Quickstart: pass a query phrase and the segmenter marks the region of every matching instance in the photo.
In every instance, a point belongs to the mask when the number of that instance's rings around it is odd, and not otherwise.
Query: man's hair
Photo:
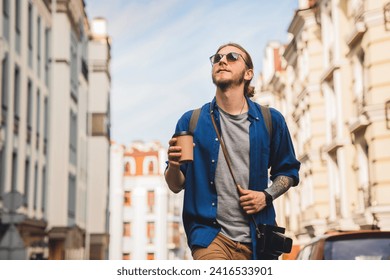
[[[235,47],[241,50],[245,55],[246,67],[253,70],[254,68],[252,60],[250,54],[240,45],[239,44],[230,42],[230,43],[225,44],[220,46],[216,52],[217,53],[222,49],[225,47],[230,46]],[[244,87],[244,94],[249,97],[253,97],[254,95],[254,87],[250,85],[252,79],[247,81],[246,80]]]

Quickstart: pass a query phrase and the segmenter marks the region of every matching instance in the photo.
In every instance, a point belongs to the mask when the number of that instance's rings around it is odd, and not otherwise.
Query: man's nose
[[[227,55],[223,55],[219,62],[219,63],[223,62],[222,63],[228,64],[227,57]]]

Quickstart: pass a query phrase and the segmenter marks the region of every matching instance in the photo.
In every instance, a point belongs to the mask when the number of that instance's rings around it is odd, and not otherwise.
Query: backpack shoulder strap
[[[270,139],[272,139],[272,119],[269,107],[261,105],[260,106],[262,114],[263,115],[267,130],[269,134]]]
[[[198,108],[194,110],[193,111],[190,119],[189,126],[189,131],[193,134],[196,127],[199,117],[201,109],[202,108]]]

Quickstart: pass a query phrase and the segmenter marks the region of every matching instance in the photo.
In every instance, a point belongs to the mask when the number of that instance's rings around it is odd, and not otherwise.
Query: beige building
[[[295,143],[296,153],[302,164],[300,173],[301,183],[297,188],[290,190],[279,203],[283,204],[278,212],[280,222],[288,227],[302,244],[312,237],[331,229],[360,229],[377,227],[383,230],[390,230],[390,173],[390,151],[387,147],[390,143],[390,80],[387,74],[390,69],[390,5],[387,1],[373,0],[361,1],[333,0],[305,1],[301,0],[288,29],[291,39],[287,46],[276,46],[283,49],[282,56],[278,58],[279,51],[267,56],[269,60],[282,60],[286,65],[280,69],[272,68],[268,62],[263,65],[271,74],[263,75],[259,84],[256,98],[260,103],[265,101],[263,95],[272,101],[271,105],[282,111],[286,118]]]
[[[5,259],[66,259],[107,258],[108,226],[107,228],[109,129],[109,99],[110,77],[109,73],[110,45],[107,35],[91,28],[83,0],[38,0],[34,1],[4,0],[0,5],[2,10],[0,52],[2,61],[1,74],[0,184],[0,258]],[[99,219],[88,215],[97,209],[103,209]],[[97,186],[93,179],[97,176],[102,180]],[[97,79],[100,85],[95,85]],[[90,98],[91,91],[94,98]]]

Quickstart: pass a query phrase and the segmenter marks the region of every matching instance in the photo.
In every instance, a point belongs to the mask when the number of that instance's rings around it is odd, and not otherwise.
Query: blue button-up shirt
[[[214,183],[220,145],[210,117],[210,110],[213,110],[217,125],[220,129],[220,119],[215,97],[212,102],[202,106],[197,125],[194,131],[194,161],[180,166],[185,178],[185,188],[183,212],[183,221],[189,247],[198,246],[207,247],[221,230],[216,220],[217,212],[217,195]],[[295,155],[293,146],[288,129],[283,116],[276,110],[271,108],[272,124],[272,140],[270,146],[270,139],[259,105],[246,98],[249,106],[248,117],[250,124],[249,130],[250,152],[250,168],[249,189],[259,191],[267,189],[269,177],[268,172],[269,167],[272,180],[281,175],[288,176],[294,180],[294,187],[299,183],[299,170],[300,164]],[[254,215],[257,223],[270,224],[275,224],[275,211],[272,204]],[[178,121],[175,133],[189,130],[189,121],[192,114],[192,110],[185,113]],[[253,258],[256,259],[256,254],[254,249],[256,245],[255,226],[250,223],[253,253]]]

